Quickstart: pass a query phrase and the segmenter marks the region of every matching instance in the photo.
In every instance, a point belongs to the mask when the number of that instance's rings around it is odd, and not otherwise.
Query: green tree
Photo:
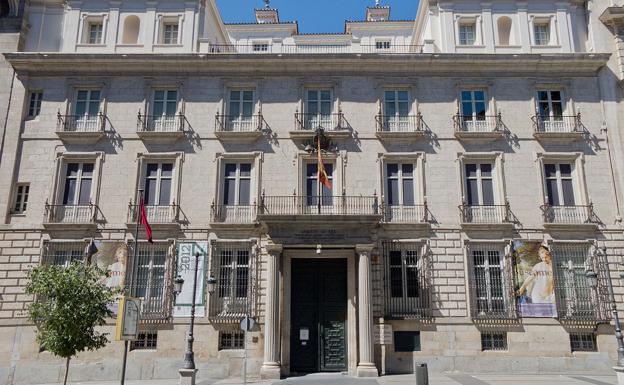
[[[116,291],[107,287],[104,282],[107,272],[94,266],[74,261],[69,267],[44,265],[33,268],[29,273],[29,282],[26,287],[26,292],[35,296],[35,300],[28,308],[28,317],[37,327],[37,341],[41,346],[55,355],[66,359],[66,365],[64,385],[67,381],[70,359],[78,353],[87,350],[91,351],[104,347],[108,342],[107,333],[103,333],[96,330],[98,326],[104,325],[107,317],[114,316],[108,307],[116,298]]]

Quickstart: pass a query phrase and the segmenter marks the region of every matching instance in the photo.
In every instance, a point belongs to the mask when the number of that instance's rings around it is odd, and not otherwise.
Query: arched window
[[[0,0],[0,17],[5,17],[9,16],[10,12],[11,9],[9,4],[9,0]]]
[[[122,40],[122,44],[138,44],[140,28],[140,20],[137,16],[131,15],[125,18],[124,25],[123,35]]]
[[[499,45],[503,46],[507,46],[511,44],[512,36],[512,21],[508,16],[499,17],[497,22],[498,28]]]

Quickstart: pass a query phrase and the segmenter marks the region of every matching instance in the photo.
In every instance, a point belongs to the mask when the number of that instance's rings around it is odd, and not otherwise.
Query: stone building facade
[[[427,362],[431,370],[534,372],[610,371],[616,351],[606,285],[611,278],[619,306],[624,290],[618,279],[624,242],[619,204],[622,200],[621,80],[617,8],[603,1],[523,2],[421,2],[415,21],[395,21],[386,5],[368,7],[363,21],[346,21],[344,34],[300,35],[297,23],[280,21],[277,9],[258,8],[255,23],[224,24],[213,0],[141,2],[31,0],[22,14],[27,24],[3,56],[10,66],[1,76],[2,85],[16,72],[10,98],[0,95],[8,113],[0,164],[0,342],[0,377],[11,384],[55,382],[63,373],[63,363],[38,347],[24,312],[31,298],[23,293],[27,269],[40,263],[65,264],[86,258],[85,250],[92,241],[109,260],[113,282],[143,300],[141,333],[129,355],[128,378],[176,378],[183,356],[189,311],[183,295],[174,300],[172,285],[175,275],[187,273],[196,251],[202,260],[195,348],[200,377],[237,377],[246,345],[252,374],[272,378],[299,372],[344,371],[364,377],[411,371],[414,359]],[[123,343],[113,341],[101,351],[78,355],[70,374],[75,380],[110,379],[119,376]],[[147,244],[143,231],[134,245],[140,190],[154,231],[154,244]],[[237,323],[247,314],[259,325],[245,337]],[[319,183],[319,147],[331,188]],[[207,292],[205,282],[210,275],[217,281],[214,293]],[[598,273],[597,286],[591,285],[587,271]]]

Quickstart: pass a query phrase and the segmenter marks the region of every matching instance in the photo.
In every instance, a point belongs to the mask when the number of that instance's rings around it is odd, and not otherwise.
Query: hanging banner
[[[192,304],[193,275],[195,268],[195,255],[199,252],[199,260],[197,272],[197,286],[195,294],[195,317],[205,317],[205,279],[206,263],[208,252],[208,241],[181,241],[177,243],[177,269],[175,276],[180,275],[184,280],[182,291],[176,297],[173,312],[173,317],[190,317]]]
[[[128,257],[128,249],[126,243],[121,241],[108,241],[94,240],[92,244],[87,249],[87,253],[90,257],[91,263],[96,265],[101,269],[107,271],[107,275],[103,280],[107,287],[115,289],[124,289],[126,282],[126,268]],[[109,309],[116,315],[118,311],[119,304],[118,301],[110,305]]]
[[[518,313],[520,317],[529,318],[534,318],[557,317],[557,312],[555,299],[553,267],[553,257],[548,248],[539,242],[534,242],[514,241],[514,254],[516,270],[516,290]]]

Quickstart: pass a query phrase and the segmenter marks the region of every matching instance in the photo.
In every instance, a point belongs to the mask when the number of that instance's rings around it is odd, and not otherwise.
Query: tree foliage
[[[114,315],[107,306],[114,301],[117,293],[112,289],[105,286],[104,279],[107,273],[96,266],[75,262],[68,267],[43,265],[33,268],[29,273],[29,282],[26,287],[26,293],[36,295],[36,300],[28,308],[28,315],[30,319],[37,326],[37,340],[40,345],[55,355],[68,359],[80,352],[87,350],[96,350],[105,346],[108,342],[107,333],[99,332],[96,328],[105,324],[105,319]]]

